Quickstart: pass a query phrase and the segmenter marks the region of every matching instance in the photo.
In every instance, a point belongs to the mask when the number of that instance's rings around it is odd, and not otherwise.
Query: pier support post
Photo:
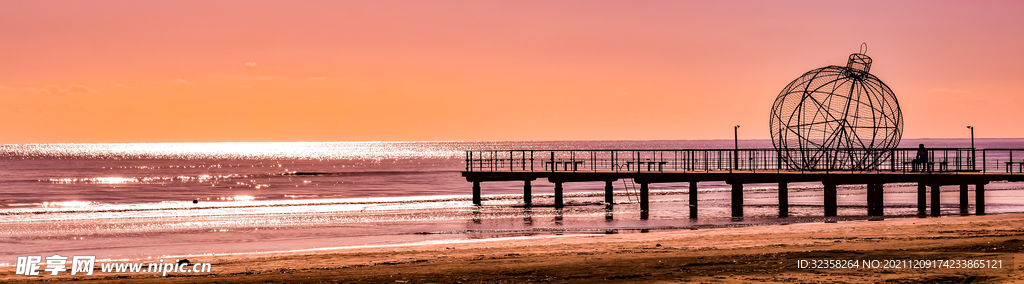
[[[931,216],[940,216],[941,204],[941,185],[932,185],[931,198]]]
[[[927,192],[926,194],[927,189],[925,184],[918,182],[918,215],[922,216],[926,215],[927,205]]]
[[[788,183],[784,182],[780,182],[778,185],[778,191],[779,213],[779,217],[782,218],[788,217]]]
[[[824,185],[824,215],[827,217],[832,217],[837,216],[837,193],[836,184],[826,183],[822,185]]]
[[[698,215],[698,189],[696,180],[689,182],[689,193],[688,191],[689,199],[689,219],[696,219]]]
[[[961,215],[965,215],[969,214],[968,206],[969,206],[968,184],[960,184],[959,198],[960,203],[959,206]]]
[[[697,218],[697,181],[690,181],[690,190],[688,194],[690,195],[690,218],[693,219]]]
[[[606,181],[605,184],[605,202],[609,205],[613,205],[614,203],[613,181]]]
[[[736,218],[743,217],[743,184],[738,182],[733,182],[732,184],[731,197],[732,217]]]
[[[976,210],[976,215],[985,215],[985,199],[984,195],[985,195],[984,183],[975,184],[976,188],[975,192],[976,202],[975,208]]]
[[[563,207],[563,183],[561,182],[555,182],[554,194],[555,204],[555,208],[559,208]]]
[[[885,192],[884,191],[884,183],[880,183],[876,185],[877,194],[876,195],[877,199],[876,200],[876,210],[877,216],[884,216],[884,210],[885,206],[884,199]]]
[[[640,202],[640,208],[641,212],[648,212],[649,210],[649,184],[647,183],[640,183],[641,187],[640,188],[640,192],[639,196]]]
[[[867,184],[867,193],[866,197],[867,201],[867,212],[868,216],[875,216],[875,210],[876,206],[875,205],[876,197],[875,184]]]
[[[478,181],[474,181],[473,184],[473,204],[479,206],[481,205],[481,191],[480,182]]]
[[[868,184],[867,188],[868,216],[884,216],[884,184]]]
[[[524,183],[524,203],[527,207],[528,206],[532,205],[532,189],[531,180],[525,180]]]

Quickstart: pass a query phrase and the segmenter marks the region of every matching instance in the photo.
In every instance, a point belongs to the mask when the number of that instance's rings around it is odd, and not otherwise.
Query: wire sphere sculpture
[[[895,95],[887,85],[869,72],[872,61],[865,53],[866,46],[862,45],[861,52],[850,55],[847,66],[828,66],[809,71],[790,83],[780,92],[773,105],[770,120],[770,127],[773,145],[778,152],[784,166],[792,170],[874,170],[891,155],[892,150],[900,143],[903,124],[902,114]]]

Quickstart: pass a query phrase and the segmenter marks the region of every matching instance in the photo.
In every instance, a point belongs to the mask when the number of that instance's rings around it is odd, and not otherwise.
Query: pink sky
[[[1021,113],[1024,99],[1024,3],[1007,1],[792,1],[308,1],[8,1],[0,12],[0,130],[0,143],[453,140],[559,140],[732,139],[732,125],[741,124],[740,139],[767,139],[770,107],[781,88],[806,71],[828,65],[840,65],[866,41],[874,62],[871,71],[895,91],[904,115],[904,138],[968,138],[967,124],[975,126],[977,137],[1024,137]]]

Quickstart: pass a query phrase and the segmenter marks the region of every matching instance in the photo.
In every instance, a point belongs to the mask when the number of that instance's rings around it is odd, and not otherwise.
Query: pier
[[[969,185],[975,186],[974,214],[985,215],[985,185],[994,181],[1024,181],[1024,149],[928,148],[928,161],[914,161],[918,148],[900,148],[878,153],[868,153],[883,158],[870,169],[856,169],[857,161],[851,161],[867,155],[856,149],[836,149],[829,152],[812,164],[802,166],[811,170],[790,171],[785,157],[791,157],[798,153],[787,153],[774,149],[681,149],[627,150],[470,150],[465,152],[465,170],[461,174],[472,184],[474,205],[481,205],[482,183],[497,181],[523,181],[523,201],[526,206],[532,205],[532,180],[545,179],[554,184],[554,207],[559,208],[564,206],[562,191],[566,183],[591,182],[603,182],[605,186],[605,204],[614,205],[614,182],[623,179],[631,179],[639,185],[639,204],[642,219],[650,209],[649,194],[650,183],[689,183],[689,218],[698,218],[697,182],[722,181],[731,185],[731,209],[733,217],[743,217],[744,184],[769,183],[778,185],[779,217],[788,217],[788,184],[796,182],[819,182],[823,185],[824,205],[823,217],[837,216],[837,185],[866,184],[867,216],[884,216],[884,186],[890,183],[916,183],[918,187],[918,214],[927,216],[930,203],[930,216],[940,216],[940,186],[959,186],[960,214],[969,214]]]

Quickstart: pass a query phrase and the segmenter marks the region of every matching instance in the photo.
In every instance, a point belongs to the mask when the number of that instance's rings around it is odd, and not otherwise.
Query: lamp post
[[[734,156],[733,154],[734,162],[734,169],[738,170],[739,169],[738,158],[738,129],[741,125],[737,125],[735,126],[734,127]]]
[[[971,145],[972,153],[971,157],[972,161],[971,166],[972,164],[972,171],[977,169],[976,168],[976,154],[974,138],[974,128],[971,126],[967,126],[968,129],[970,129],[971,135]]]

